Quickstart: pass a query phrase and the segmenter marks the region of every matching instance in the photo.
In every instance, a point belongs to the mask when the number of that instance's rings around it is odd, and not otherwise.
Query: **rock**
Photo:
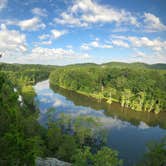
[[[36,164],[34,165],[39,166],[71,166],[71,164],[63,161],[61,161],[55,158],[45,158],[45,159],[38,157],[35,162]]]

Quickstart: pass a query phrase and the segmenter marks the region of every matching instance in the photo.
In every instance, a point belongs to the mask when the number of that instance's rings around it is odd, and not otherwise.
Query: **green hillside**
[[[136,111],[145,111],[158,113],[158,112],[166,110],[166,84],[165,86],[166,78],[166,70],[162,70],[166,64],[160,64],[150,65],[142,63],[128,63],[112,62],[108,63],[99,65],[91,64],[83,64],[71,65],[59,68],[52,72],[50,76],[50,82],[51,84],[60,86],[64,88],[70,89],[86,95],[89,95],[100,100],[103,99],[110,103],[113,101],[120,102],[123,107],[128,107]]]

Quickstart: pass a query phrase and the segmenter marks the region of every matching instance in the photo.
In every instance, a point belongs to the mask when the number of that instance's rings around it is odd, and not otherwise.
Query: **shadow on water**
[[[64,96],[69,100],[73,101],[73,102],[76,106],[80,106],[89,107],[96,110],[105,110],[105,112],[104,112],[106,116],[116,117],[121,120],[129,122],[133,125],[137,126],[141,123],[139,122],[142,121],[149,125],[150,127],[157,126],[157,125],[161,128],[166,129],[166,113],[162,112],[158,114],[157,115],[151,112],[150,113],[146,112],[139,112],[133,111],[127,108],[123,109],[120,105],[119,103],[115,103],[109,104],[104,101],[99,101],[91,97],[85,96],[86,95],[79,94],[73,91],[69,90],[56,86],[50,85],[51,89],[53,89],[53,91],[60,94]]]

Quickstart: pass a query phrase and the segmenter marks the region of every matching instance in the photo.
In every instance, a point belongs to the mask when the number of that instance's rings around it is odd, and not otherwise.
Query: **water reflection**
[[[47,123],[48,117],[49,117],[49,113],[51,113],[52,118],[55,119],[61,114],[63,113],[68,114],[75,117],[76,116],[90,116],[98,118],[99,120],[102,124],[102,126],[109,128],[116,128],[118,129],[126,127],[131,124],[127,123],[129,122],[122,121],[115,116],[113,117],[105,115],[104,110],[102,109],[97,111],[91,108],[89,104],[89,107],[81,106],[80,107],[81,103],[76,105],[76,103],[61,95],[57,93],[55,93],[50,89],[49,88],[48,83],[49,85],[48,81],[45,81],[35,86],[35,89],[37,94],[37,98],[39,105],[41,116],[40,114],[40,119],[39,121],[43,124]]]
[[[50,87],[56,91],[56,93],[59,93],[66,97],[67,100],[73,101],[74,105],[78,106],[82,105],[80,106],[90,107],[96,110],[105,110],[105,115],[114,117],[115,116],[121,119],[122,120],[127,121],[133,124],[134,125],[139,125],[140,121],[142,121],[151,126],[155,126],[159,125],[162,128],[166,128],[166,113],[161,113],[157,115],[153,114],[155,113],[141,112],[135,112],[125,108],[125,110],[119,105],[121,104],[115,103],[109,104],[104,101],[98,102],[94,99],[90,97],[85,96],[80,94],[78,94],[72,91],[66,90],[62,88],[58,87]]]
[[[72,116],[90,116],[98,118],[103,125],[108,131],[108,140],[107,145],[114,149],[118,150],[120,153],[120,157],[125,160],[125,165],[132,165],[138,161],[141,157],[146,147],[146,143],[152,140],[158,140],[166,135],[166,130],[159,128],[161,127],[165,127],[166,120],[165,115],[161,114],[157,115],[139,112],[132,112],[128,110],[123,111],[119,104],[115,103],[109,105],[103,101],[99,103],[94,99],[78,94],[74,92],[65,90],[61,88],[55,87],[49,88],[49,81],[44,81],[39,83],[34,87],[37,95],[36,99],[40,112],[39,122],[43,125],[45,125],[50,117],[53,119],[58,119],[59,115],[63,113],[68,114]]]

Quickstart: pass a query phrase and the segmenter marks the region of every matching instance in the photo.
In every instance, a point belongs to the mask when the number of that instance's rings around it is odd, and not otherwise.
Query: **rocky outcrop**
[[[71,166],[71,164],[63,161],[61,161],[55,158],[45,158],[45,159],[38,157],[35,162],[36,164],[34,165],[39,166]]]

